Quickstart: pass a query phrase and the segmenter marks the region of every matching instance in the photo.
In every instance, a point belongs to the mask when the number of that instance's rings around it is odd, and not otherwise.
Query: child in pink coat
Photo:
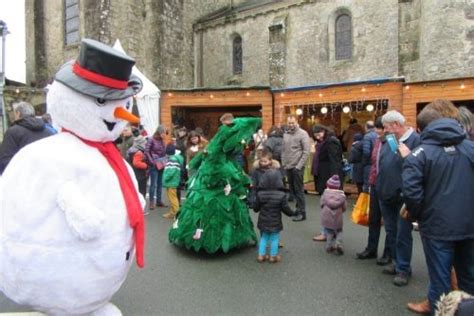
[[[327,188],[324,192],[321,198],[321,224],[324,229],[324,233],[327,238],[326,243],[326,251],[329,253],[335,253],[336,255],[340,255],[344,254],[342,245],[343,219],[343,213],[346,209],[346,197],[343,191],[339,190],[340,186],[339,175],[333,175],[326,183]]]

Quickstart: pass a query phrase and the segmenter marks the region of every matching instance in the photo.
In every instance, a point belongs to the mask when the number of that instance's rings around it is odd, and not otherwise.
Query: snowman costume
[[[138,267],[143,267],[144,225],[143,211],[144,199],[138,194],[137,185],[132,169],[122,158],[112,142],[117,139],[128,121],[137,122],[137,118],[130,114],[132,101],[131,97],[141,89],[141,81],[130,73],[135,61],[128,56],[94,40],[84,39],[81,44],[80,55],[77,61],[67,63],[60,69],[48,91],[47,103],[54,122],[61,128],[62,132],[26,146],[13,158],[0,180],[0,290],[17,303],[31,306],[36,310],[52,315],[122,315],[116,306],[108,302],[124,282],[136,251]]]

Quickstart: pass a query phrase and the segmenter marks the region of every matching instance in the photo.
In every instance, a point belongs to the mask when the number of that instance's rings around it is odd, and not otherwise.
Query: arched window
[[[242,39],[240,35],[238,35],[234,37],[233,42],[233,74],[241,74],[242,72]]]
[[[79,0],[64,0],[64,23],[65,23],[64,27],[65,35],[65,44],[68,45],[76,44],[80,42],[79,21]]]
[[[352,55],[352,30],[351,19],[350,15],[346,14],[341,14],[336,18],[335,25],[335,60],[351,59]]]

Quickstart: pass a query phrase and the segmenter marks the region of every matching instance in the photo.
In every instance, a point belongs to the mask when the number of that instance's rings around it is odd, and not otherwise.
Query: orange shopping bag
[[[352,221],[357,224],[361,225],[368,226],[369,218],[370,196],[368,193],[362,192],[359,196],[353,209],[351,216]]]

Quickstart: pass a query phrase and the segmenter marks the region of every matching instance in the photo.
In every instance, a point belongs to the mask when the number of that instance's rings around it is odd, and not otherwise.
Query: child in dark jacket
[[[274,169],[278,170],[280,169],[280,165],[278,161],[272,159],[272,153],[266,149],[262,151],[260,159],[256,160],[253,165],[253,170],[251,173],[251,179],[252,181],[249,193],[248,203],[250,208],[254,208],[256,197],[257,191],[261,177],[266,171],[270,169]]]
[[[343,221],[343,213],[346,209],[346,197],[343,191],[339,190],[340,186],[339,175],[333,175],[326,183],[327,188],[324,192],[321,198],[321,225],[323,226],[325,235],[327,237],[326,244],[326,251],[329,253],[334,253],[341,256],[343,253],[342,243]]]
[[[258,187],[257,196],[254,211],[259,212],[257,227],[260,231],[261,235],[258,254],[257,261],[261,263],[268,259],[270,263],[275,263],[280,261],[282,257],[278,254],[279,246],[280,232],[283,228],[281,216],[282,212],[291,217],[296,214],[288,205],[286,194],[284,191],[282,176],[279,170],[269,169],[261,175]],[[270,242],[270,258],[266,254],[267,242]]]

